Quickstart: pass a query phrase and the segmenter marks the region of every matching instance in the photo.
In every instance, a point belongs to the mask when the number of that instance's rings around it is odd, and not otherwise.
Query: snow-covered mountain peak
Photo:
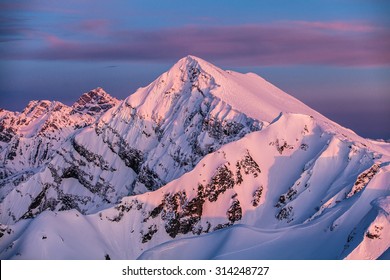
[[[25,137],[31,137],[36,136],[37,133],[44,133],[45,131],[49,131],[53,132],[59,129],[66,128],[59,124],[78,122],[76,120],[72,120],[68,117],[71,109],[70,107],[58,101],[39,100],[29,102],[25,109],[21,113],[17,115],[17,117],[10,125],[14,127],[19,132],[20,136]]]
[[[225,71],[208,62],[200,58],[196,57],[192,55],[188,55],[180,60],[172,66],[169,72],[175,72],[178,68],[181,72],[187,70],[190,74],[194,74],[194,76],[198,74],[201,72],[207,73],[213,76],[214,76],[215,72],[219,72],[222,73]]]
[[[277,87],[255,73],[248,73],[244,74],[230,70],[224,70],[202,59],[192,55],[188,55],[180,60],[147,87],[139,89],[137,92],[128,98],[127,102],[137,107],[142,104],[146,104],[155,111],[165,112],[167,103],[166,101],[168,96],[177,101],[178,104],[182,105],[179,96],[186,92],[191,94],[184,95],[183,98],[194,99],[204,99],[206,104],[215,102],[217,101],[230,111],[239,112],[250,118],[261,121],[265,127],[280,116],[280,114],[288,113],[305,115],[315,117],[326,129],[346,138],[352,141],[362,142],[370,147],[372,143],[358,136],[351,130],[341,126],[311,108],[302,102]],[[164,113],[159,116],[164,118]],[[225,118],[226,114],[219,117]]]
[[[72,110],[71,114],[77,113],[81,113],[88,114],[93,116],[99,114],[106,111],[116,105],[119,101],[119,100],[111,96],[100,87],[92,90],[88,92],[83,94],[72,106],[73,110]]]
[[[82,100],[87,101],[77,107],[81,111],[74,111],[75,107],[70,107],[57,101],[40,100],[29,102],[25,109],[20,113],[0,110],[0,200],[10,191],[16,186],[46,166],[58,149],[78,130],[86,127],[95,122],[98,117],[107,110],[116,104],[117,100],[111,97],[101,89],[97,89],[85,95],[90,97],[89,104],[86,99]],[[99,110],[94,110],[92,104],[99,106]]]
[[[164,117],[166,108],[170,107],[169,103],[173,105],[172,101],[183,95],[187,98],[197,99],[208,98],[211,100],[218,100],[233,110],[244,114],[252,118],[268,123],[272,122],[281,112],[312,115],[322,119],[327,119],[320,114],[293,97],[284,92],[254,73],[243,74],[232,71],[226,71],[200,58],[193,56],[188,56],[181,59],[153,82],[146,87],[140,89],[126,100],[126,103],[133,108],[142,107],[147,108],[147,111],[160,111]]]
[[[127,104],[134,108],[147,105],[145,109],[157,111],[157,107],[161,107],[168,108],[175,104],[179,96],[187,96],[194,95],[194,99],[201,99],[206,97],[212,88],[216,86],[213,75],[213,68],[217,69],[216,67],[205,61],[192,56],[188,56],[181,59],[176,63],[166,72],[159,76],[157,79],[147,86],[139,89],[126,100],[126,104]],[[164,111],[164,108],[159,108],[159,111]]]
[[[30,101],[23,111],[22,110],[21,116],[26,117],[32,118],[36,118],[41,116],[54,110],[57,111],[61,110],[64,106],[65,108],[67,106],[63,104],[62,103],[57,101],[41,100],[33,100],[35,101]]]
[[[16,131],[18,131],[18,134],[23,137],[31,137],[36,135],[36,133],[41,133],[45,131],[50,127],[50,130],[56,130],[60,127],[55,125],[65,115],[69,113],[69,107],[60,102],[56,101],[42,100],[37,100],[33,101],[30,101],[23,111],[20,113],[14,113],[14,118],[7,124],[4,125],[12,127]]]

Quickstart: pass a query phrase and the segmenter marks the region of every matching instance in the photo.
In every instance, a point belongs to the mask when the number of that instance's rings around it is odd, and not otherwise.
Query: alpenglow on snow
[[[390,207],[389,167],[390,145],[368,140],[333,122],[255,74],[225,71],[197,57],[187,56],[147,86],[139,89],[123,101],[118,100],[99,88],[84,94],[71,107],[56,101],[31,101],[21,113],[0,110],[0,259],[103,259],[108,256],[112,259],[389,259],[390,233],[389,217]]]

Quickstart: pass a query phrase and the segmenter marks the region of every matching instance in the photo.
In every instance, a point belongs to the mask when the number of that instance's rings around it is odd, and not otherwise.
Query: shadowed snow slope
[[[254,74],[244,74],[222,70],[199,58],[189,56],[178,61],[172,68],[146,87],[138,90],[122,102],[115,102],[100,89],[84,95],[73,105],[72,114],[90,111],[82,116],[94,119],[91,123],[66,135],[53,150],[51,156],[34,169],[27,169],[30,175],[16,183],[5,180],[0,207],[0,258],[15,259],[104,259],[107,254],[112,259],[263,259],[373,259],[385,256],[390,244],[389,211],[389,145],[377,145],[336,124]],[[0,119],[4,124],[17,117],[16,113],[0,111]],[[10,149],[6,134],[1,134],[5,148]]]

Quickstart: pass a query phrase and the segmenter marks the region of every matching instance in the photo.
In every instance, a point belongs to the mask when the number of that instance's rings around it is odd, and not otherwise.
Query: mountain
[[[38,169],[30,168],[32,175],[20,182],[4,185],[3,189],[9,188],[0,204],[0,255],[2,259],[102,259],[108,257],[115,259],[180,259],[344,259],[370,259],[388,256],[389,240],[389,146],[365,139],[333,122],[254,74],[244,74],[222,70],[199,58],[188,56],[178,61],[172,68],[146,87],[138,90],[123,101],[110,103],[110,98],[93,98],[93,94],[82,97],[67,114],[77,114],[94,120],[64,137],[49,159],[43,162]],[[12,119],[18,118],[16,113],[2,111],[0,117],[4,125],[5,136],[21,130]],[[100,106],[100,99],[110,106]],[[99,115],[92,113],[106,111]]]
[[[15,112],[11,112],[1,109],[0,114],[0,185],[1,201],[8,194],[11,189],[25,181],[45,167],[57,151],[66,140],[77,131],[94,123],[99,116],[117,103],[117,99],[111,97],[101,89],[99,88],[81,96],[79,101],[70,107],[57,101],[39,100],[41,101],[31,101],[21,113]],[[101,108],[100,113],[95,108],[97,103]]]
[[[82,114],[86,114],[99,117],[103,113],[115,106],[118,102],[120,101],[106,93],[102,88],[99,87],[95,89],[83,94],[72,106],[72,110],[70,114],[73,115],[78,113]]]
[[[100,209],[114,205],[123,197],[130,194],[141,193],[156,189],[177,178],[194,168],[201,158],[225,144],[242,138],[245,134],[259,130],[273,119],[269,114],[266,120],[258,120],[250,117],[234,108],[239,101],[232,98],[230,104],[218,97],[224,91],[227,97],[234,86],[248,95],[256,95],[251,87],[244,87],[250,81],[257,83],[257,77],[250,77],[243,83],[238,80],[230,86],[222,86],[233,73],[220,74],[216,79],[207,72],[216,74],[223,71],[202,60],[188,56],[181,60],[147,87],[139,90],[103,114],[94,124],[76,132],[64,142],[49,162],[38,172],[12,190],[0,206],[0,222],[5,223],[13,223],[24,217],[32,217],[46,209],[59,210],[76,209],[84,214],[93,213]],[[297,101],[300,106],[305,106]]]

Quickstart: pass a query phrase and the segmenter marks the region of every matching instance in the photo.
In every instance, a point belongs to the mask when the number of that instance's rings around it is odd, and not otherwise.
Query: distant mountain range
[[[390,259],[390,233],[390,144],[368,140],[335,123],[253,73],[244,74],[223,70],[197,57],[187,55],[145,88],[141,88],[121,102],[99,88],[84,94],[70,107],[56,101],[31,101],[21,113],[0,110],[0,259],[309,259]]]

